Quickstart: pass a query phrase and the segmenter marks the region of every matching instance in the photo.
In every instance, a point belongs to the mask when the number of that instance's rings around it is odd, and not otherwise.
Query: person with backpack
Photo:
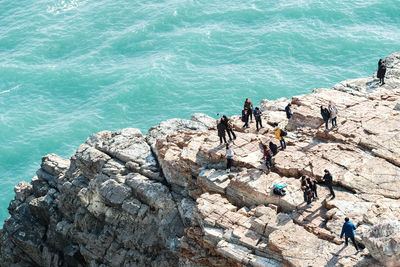
[[[242,112],[242,120],[245,124],[244,123],[243,128],[249,128],[248,122],[249,120],[249,115],[248,110],[249,109],[245,108],[244,109]]]
[[[222,120],[222,119],[218,122],[217,127],[218,135],[220,139],[220,145],[222,144],[222,140],[224,140],[224,143],[228,143],[226,142],[226,138],[225,134],[226,128]]]
[[[271,141],[269,143],[269,147],[272,152],[274,156],[278,153],[278,146]]]
[[[225,115],[223,115],[222,120],[224,124],[229,137],[230,141],[232,141],[232,137],[233,135],[233,140],[237,139],[236,138],[236,136],[233,130],[233,124],[231,120]]]
[[[325,123],[326,130],[328,130],[329,129],[328,124],[330,117],[330,113],[328,109],[323,107],[322,105],[321,107],[321,115]]]
[[[252,124],[253,120],[252,116],[253,112],[253,105],[251,101],[250,102],[249,98],[246,98],[244,105],[244,109],[247,109],[248,111],[248,116],[249,116],[251,121],[250,121]]]
[[[226,172],[229,173],[230,173],[232,164],[233,164],[234,153],[233,149],[232,149],[230,144],[228,144],[230,143],[226,144],[226,155],[227,163]]]
[[[329,171],[326,168],[324,171],[325,175],[323,177],[323,181],[324,179],[325,183],[329,189],[330,191],[331,197],[332,195],[331,199],[334,199],[335,198],[335,194],[333,190],[333,178]]]
[[[378,63],[377,79],[378,77],[382,86],[383,85],[385,84],[384,80],[386,71],[386,65],[385,60],[384,62],[381,58]]]
[[[290,120],[292,118],[293,114],[291,110],[291,103],[289,103],[285,108],[285,110],[287,118],[288,119]]]
[[[269,172],[272,165],[272,161],[273,153],[270,149],[269,146],[263,145],[264,149],[264,155],[265,163],[267,168],[267,172]]]
[[[332,122],[332,127],[337,127],[337,117],[338,111],[336,107],[332,102],[330,99],[329,103],[328,108],[330,114],[331,124]]]
[[[275,136],[280,142],[281,146],[281,150],[284,150],[286,147],[286,142],[284,138],[287,134],[285,130],[280,129],[277,123],[275,123],[275,128],[274,130]]]
[[[355,225],[351,222],[350,221],[348,217],[346,217],[345,220],[345,222],[342,227],[342,231],[340,237],[341,238],[343,238],[343,235],[345,235],[345,244],[347,247],[348,243],[348,239],[350,238],[356,250],[359,251],[359,249],[355,240],[355,235],[354,230],[356,230],[356,229]]]
[[[263,128],[262,124],[262,120],[261,117],[262,113],[257,106],[254,111],[254,116],[256,123],[256,128],[258,132],[259,129],[259,125],[261,129],[262,128]]]

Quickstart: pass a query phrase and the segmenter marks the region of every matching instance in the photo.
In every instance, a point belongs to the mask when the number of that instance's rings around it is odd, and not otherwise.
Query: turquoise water
[[[249,97],[256,103],[265,98],[273,99],[311,92],[314,87],[330,87],[341,80],[372,75],[375,70],[378,59],[400,49],[400,2],[395,0],[283,1],[203,1],[152,0],[144,1],[110,0],[87,1],[73,0],[24,0],[12,1],[0,0],[0,222],[8,217],[7,206],[14,195],[13,186],[22,180],[28,181],[33,177],[43,155],[53,152],[65,157],[71,155],[87,136],[95,132],[130,127],[139,128],[145,133],[149,127],[163,120],[174,117],[187,118],[194,112],[202,112],[211,115],[218,113],[234,114],[239,112],[245,98]]]

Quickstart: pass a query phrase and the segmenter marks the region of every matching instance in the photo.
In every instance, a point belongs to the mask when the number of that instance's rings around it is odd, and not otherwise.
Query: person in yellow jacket
[[[281,146],[281,150],[284,150],[286,147],[286,142],[283,135],[280,133],[282,133],[282,129],[280,128],[279,127],[277,123],[275,123],[275,127],[274,132],[276,137],[280,142]]]

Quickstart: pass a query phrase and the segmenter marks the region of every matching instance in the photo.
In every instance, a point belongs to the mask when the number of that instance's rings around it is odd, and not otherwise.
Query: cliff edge
[[[235,154],[232,173],[225,173],[225,147],[219,145],[214,119],[203,114],[194,114],[190,120],[170,119],[150,129],[145,137],[136,129],[129,128],[114,132],[104,131],[90,136],[69,160],[53,154],[43,157],[41,167],[30,183],[20,182],[15,188],[15,196],[8,208],[10,215],[0,233],[0,266],[259,266],[400,266],[400,53],[394,53],[387,58],[386,84],[379,87],[376,77],[346,80],[329,89],[319,88],[310,94],[272,101],[265,100],[260,103],[265,127],[257,132],[253,123],[249,129],[243,130],[238,117],[234,117],[237,138],[232,144]],[[321,180],[324,169],[329,169],[334,178],[335,199],[327,198],[329,191],[321,182],[318,188],[318,199],[310,205],[304,204],[299,177],[305,175]],[[265,172],[261,143],[276,142],[273,131],[273,123],[288,127],[287,149],[278,153],[273,159],[272,172]],[[358,225],[355,238],[367,247],[358,254],[352,245],[345,246],[339,236],[345,216]],[[338,127],[325,132],[319,106],[327,104],[330,99],[338,106]],[[272,185],[281,182],[287,183],[287,193],[284,197],[273,194]],[[290,101],[294,117],[288,122],[283,109]]]

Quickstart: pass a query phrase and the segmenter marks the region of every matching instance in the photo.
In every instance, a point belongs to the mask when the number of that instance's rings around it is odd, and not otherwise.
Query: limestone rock
[[[200,113],[196,113],[192,115],[191,114],[190,120],[193,121],[198,122],[203,124],[208,128],[216,128],[216,119],[213,118],[205,114]]]
[[[398,266],[400,263],[400,225],[399,221],[392,221],[388,220],[381,223],[370,228],[367,233],[363,236],[362,240],[370,252],[373,257],[386,266]]]

